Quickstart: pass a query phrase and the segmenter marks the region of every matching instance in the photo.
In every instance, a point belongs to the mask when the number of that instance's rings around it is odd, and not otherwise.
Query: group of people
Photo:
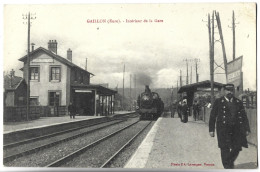
[[[250,133],[249,123],[244,106],[243,107],[243,102],[234,96],[234,84],[227,84],[223,86],[222,90],[225,94],[223,96],[215,100],[211,110],[209,121],[209,135],[214,138],[215,134],[215,129],[217,133],[218,147],[220,148],[222,163],[225,169],[234,169],[234,162],[238,156],[243,147],[248,148],[247,137]],[[187,123],[190,110],[187,104],[187,99],[183,99],[183,100],[176,103],[174,105],[171,112],[171,117],[173,117],[176,110],[180,119],[182,123]],[[199,119],[200,106],[198,101],[194,101],[193,108],[194,120]]]
[[[173,119],[176,111],[177,111],[178,116],[181,120],[181,122],[186,123],[188,122],[188,116],[191,116],[190,108],[187,104],[187,100],[186,98],[178,102],[174,102],[172,105],[171,110],[171,116]],[[195,100],[193,106],[193,114],[195,121],[199,119],[200,106],[198,101]]]

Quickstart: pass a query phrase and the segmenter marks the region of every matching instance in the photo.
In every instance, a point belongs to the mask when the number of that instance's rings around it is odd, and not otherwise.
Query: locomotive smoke
[[[150,86],[148,85],[152,84],[152,78],[148,75],[144,73],[137,73],[136,76],[136,80],[137,84],[142,86],[146,85]]]

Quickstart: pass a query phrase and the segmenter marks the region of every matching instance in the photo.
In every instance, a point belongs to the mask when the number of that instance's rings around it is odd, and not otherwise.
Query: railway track
[[[70,166],[70,162],[79,157],[87,151],[91,151],[91,149],[96,149],[100,150],[99,148],[95,148],[99,145],[107,141],[108,142],[114,138],[120,139],[120,136],[116,136],[125,131],[125,132],[136,126],[136,125],[141,122],[139,120],[127,126],[125,126],[125,127],[105,136],[81,148],[73,152],[68,155],[57,160],[45,166],[48,167],[57,167],[62,166],[62,167],[66,166],[73,167],[71,166]],[[127,141],[121,146],[117,147],[117,148],[114,154],[112,151],[112,156],[107,157],[102,163],[98,163],[101,164],[93,167],[97,167],[104,168],[109,166],[109,165],[119,153],[123,151],[139,134],[146,129],[147,125],[148,127],[152,121],[145,121],[147,122],[142,121],[141,123],[146,123],[136,128],[142,128],[135,132],[134,136],[130,136],[126,139]],[[100,156],[103,153],[94,152],[97,153],[95,154]],[[91,156],[95,156],[94,154]],[[105,149],[105,148],[106,147],[102,148]],[[77,164],[76,167],[78,167]]]
[[[150,122],[137,133],[130,139],[116,152],[104,163],[99,167],[102,168],[106,168],[110,167],[110,165],[113,161],[120,153],[124,151],[124,149],[128,146],[142,133],[152,122],[151,120]]]
[[[96,131],[125,121],[127,119],[118,119],[114,120],[103,122],[96,123],[91,125],[83,126],[64,131],[42,136],[18,142],[12,143],[13,144],[4,145],[4,150],[5,154],[10,154],[10,153],[7,152],[12,148],[17,147],[19,148],[21,145],[26,144],[33,143],[36,141],[47,139],[54,137],[59,135],[66,134],[77,131],[82,129],[86,129],[91,127],[100,125],[102,126],[95,129],[84,132],[83,132],[67,137],[64,138],[56,141],[51,141],[39,146],[34,147],[32,144],[32,147],[30,149],[23,151],[16,151],[10,155],[6,156],[4,156],[4,163],[6,163],[20,157],[34,153],[40,150],[42,150],[67,141],[77,138]],[[106,125],[102,125],[100,124],[108,124]],[[8,152],[14,152],[12,150]]]
[[[102,151],[103,147],[97,146],[103,144],[106,142],[110,143],[120,141],[120,138],[127,136],[128,138],[124,142],[124,144],[119,146],[115,145],[116,150],[110,150],[109,156],[105,156],[107,159],[102,159],[102,163],[97,166],[92,167],[109,167],[109,164],[115,160],[116,164],[119,158],[121,162],[121,158],[122,154],[117,157],[118,154],[123,151],[123,154],[125,154],[124,148],[127,147],[126,150],[136,150],[132,147],[137,143],[134,141],[132,146],[131,142],[139,135],[136,133],[142,133],[141,128],[145,128],[139,124],[145,121],[138,122],[138,115],[132,114],[125,116],[124,120],[121,118],[112,118],[116,120],[109,123],[102,123],[98,125],[94,125],[93,127],[88,126],[89,130],[84,134],[79,132],[76,137],[76,135],[68,138],[60,139],[59,135],[54,136],[55,141],[53,144],[52,142],[39,146],[37,142],[26,143],[23,145],[31,148],[28,150],[15,152],[15,154],[4,154],[9,156],[4,157],[4,165],[11,167],[57,167],[62,167],[71,161],[71,160],[76,159],[87,151],[97,148],[99,150],[96,153],[89,156],[90,158],[100,154],[99,151]],[[21,145],[13,148],[19,150],[24,150]],[[80,167],[75,165],[67,166],[70,167]],[[45,142],[46,139],[37,141],[40,142]],[[129,131],[130,132],[135,133],[128,136]],[[145,136],[144,134],[149,131],[149,129],[141,135]],[[30,144],[36,144],[36,146],[30,146]],[[65,160],[61,160],[61,162],[58,161],[64,158],[65,156]],[[89,148],[84,148],[87,144]],[[142,137],[138,137],[140,138],[136,140],[141,140]],[[132,141],[130,141],[130,137],[132,137]],[[129,143],[131,146],[128,147]]]
[[[34,142],[40,140],[51,137],[66,133],[82,129],[88,127],[94,126],[100,124],[106,123],[112,121],[118,120],[119,119],[115,119],[113,120],[105,121],[94,123],[90,125],[89,124],[83,125],[79,127],[74,128],[62,131],[53,133],[50,134],[37,137],[36,137],[29,139],[24,140],[3,145],[4,150],[10,148],[20,145]],[[122,119],[124,119],[123,117]]]

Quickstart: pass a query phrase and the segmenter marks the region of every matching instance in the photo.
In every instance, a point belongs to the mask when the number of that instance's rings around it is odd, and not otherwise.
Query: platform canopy
[[[109,96],[113,95],[117,93],[117,91],[109,89],[109,88],[104,87],[100,85],[91,85],[93,84],[87,85],[83,85],[79,84],[75,85],[76,84],[72,85],[72,87],[75,91],[76,92],[86,92],[90,90],[96,90],[97,92],[97,94],[104,96]]]
[[[198,88],[211,88],[211,82],[208,80],[204,80],[206,81],[203,81],[196,83],[186,85],[181,87],[178,91],[178,93],[189,92],[194,92],[198,91]],[[218,88],[220,90],[224,84],[216,82],[214,82],[214,88]]]

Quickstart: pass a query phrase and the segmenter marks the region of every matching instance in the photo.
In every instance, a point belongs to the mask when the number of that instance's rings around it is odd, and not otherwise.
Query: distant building
[[[5,75],[4,78],[4,103],[5,107],[22,106],[26,105],[26,91],[27,86],[24,79],[21,77],[15,76],[13,72],[13,75]]]
[[[67,107],[71,101],[75,104],[79,115],[101,115],[113,113],[113,104],[115,91],[109,89],[98,85],[90,85],[90,77],[93,74],[82,68],[72,63],[72,50],[68,49],[67,54],[67,58],[63,58],[57,54],[57,42],[52,40],[48,41],[48,49],[40,47],[34,50],[33,46],[30,55],[30,71],[29,75],[30,81],[30,102],[38,102],[38,104],[42,106],[55,107]],[[26,55],[18,60],[22,61],[24,63],[24,67],[21,69],[23,72],[23,79],[24,77],[27,84],[27,55]]]

